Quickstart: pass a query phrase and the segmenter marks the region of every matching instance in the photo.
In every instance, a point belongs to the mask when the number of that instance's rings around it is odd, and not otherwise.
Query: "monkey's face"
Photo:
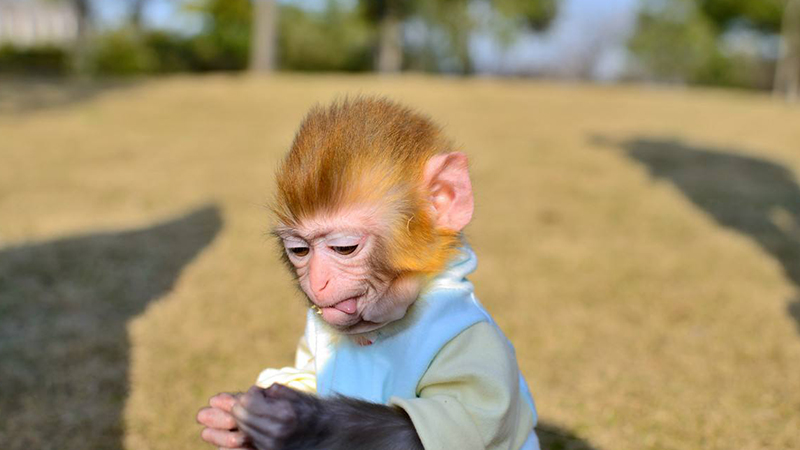
[[[356,211],[306,220],[295,228],[281,227],[276,233],[282,241],[288,259],[294,268],[301,289],[326,322],[343,333],[351,334],[371,331],[403,317],[409,306],[418,298],[421,282],[417,277],[396,275],[377,268],[383,265],[379,233],[380,226],[372,220],[372,214],[365,211]]]

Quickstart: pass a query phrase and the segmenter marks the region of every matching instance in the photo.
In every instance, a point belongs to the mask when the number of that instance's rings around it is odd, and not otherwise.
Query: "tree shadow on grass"
[[[551,423],[545,422],[540,420],[536,427],[536,432],[540,442],[540,446],[542,450],[600,450],[593,446],[586,441],[578,437],[574,434]]]
[[[110,92],[126,89],[136,86],[138,82],[131,80],[109,80],[86,82],[81,82],[58,79],[37,79],[7,78],[3,77],[0,81],[0,117],[10,114],[16,115],[54,108],[65,107],[78,103],[91,100]]]
[[[746,155],[742,150],[696,146],[677,140],[638,138],[615,143],[626,152],[629,157],[645,166],[653,177],[669,180],[676,186],[693,202],[708,213],[721,225],[735,230],[751,238],[775,258],[782,266],[787,278],[793,282],[800,293],[800,186],[793,172],[778,163]],[[796,296],[787,306],[787,312],[796,322],[800,334],[800,296]],[[596,143],[607,144],[605,138],[595,138]]]
[[[130,344],[127,329],[128,322],[143,311],[148,304],[169,292],[184,267],[211,242],[221,228],[222,220],[217,207],[206,206],[174,219],[141,229],[87,235],[0,249],[0,418],[0,446],[5,449],[122,448],[123,428],[121,417],[128,390]]]

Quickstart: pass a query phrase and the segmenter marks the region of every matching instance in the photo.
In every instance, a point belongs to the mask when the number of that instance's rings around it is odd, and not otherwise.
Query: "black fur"
[[[244,395],[251,396],[245,403],[249,412],[254,409],[251,402],[261,402],[262,410],[269,410],[267,414],[248,414],[244,417],[236,417],[241,429],[249,436],[254,447],[260,450],[424,450],[421,442],[408,415],[402,409],[345,397],[322,398],[299,392],[287,387],[277,384],[256,392],[252,390]]]

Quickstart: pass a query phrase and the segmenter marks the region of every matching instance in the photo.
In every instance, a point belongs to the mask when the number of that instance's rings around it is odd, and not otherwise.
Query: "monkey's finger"
[[[264,389],[261,388],[255,385],[253,385],[244,393],[240,394],[240,396],[236,399],[240,402],[246,397],[262,397],[263,395]]]
[[[238,404],[248,412],[260,416],[270,417],[277,420],[282,421],[293,416],[293,411],[291,405],[287,402],[283,400],[277,400],[265,395],[266,390],[253,386],[239,398]]]
[[[205,441],[218,447],[231,448],[241,448],[245,446],[248,441],[247,435],[239,431],[229,431],[210,428],[204,428],[201,433],[201,438]]]
[[[196,418],[197,422],[210,428],[222,429],[227,430],[232,430],[236,428],[236,422],[231,414],[218,408],[206,407],[199,411]]]
[[[253,394],[249,392],[242,396],[237,406],[242,408],[248,413],[257,416],[266,417],[279,422],[289,422],[295,420],[296,415],[292,406],[288,401],[282,400],[278,400],[266,397],[260,392]],[[232,411],[236,417],[236,406]]]
[[[260,450],[276,450],[280,448],[282,440],[286,437],[286,433],[274,436],[258,428],[245,423],[238,424],[248,437],[255,445]]]
[[[210,398],[209,403],[213,407],[221,409],[226,412],[230,412],[238,397],[229,393],[220,393]]]
[[[284,409],[284,416],[279,416],[280,411],[270,411],[270,415],[257,415],[252,413],[240,405],[234,407],[233,412],[237,425],[241,429],[257,429],[264,434],[277,438],[286,436],[289,430],[294,428],[296,423],[294,413],[290,406],[287,404],[288,412]]]
[[[303,394],[287,386],[278,383],[274,383],[267,388],[262,391],[265,396],[270,398],[292,400],[299,399]]]

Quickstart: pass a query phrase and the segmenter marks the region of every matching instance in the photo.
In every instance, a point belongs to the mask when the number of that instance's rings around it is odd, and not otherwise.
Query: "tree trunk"
[[[143,11],[146,4],[148,0],[133,0],[132,2],[130,20],[131,27],[138,33],[141,33],[143,26]]]
[[[774,87],[775,94],[785,97],[789,101],[795,102],[800,100],[800,0],[789,0],[785,8],[782,29],[782,51],[777,64]]]
[[[275,67],[276,29],[278,9],[275,0],[253,0],[253,22],[251,36],[250,71],[257,73],[269,73],[273,71]]]
[[[92,21],[89,0],[72,0],[77,16],[77,34],[73,49],[72,62],[74,73],[79,76],[84,76],[89,73],[91,36],[92,30]]]
[[[456,54],[460,62],[462,75],[474,75],[474,67],[470,52],[469,41],[471,33],[469,29],[464,30],[459,30],[455,33],[456,45]]]
[[[379,36],[377,60],[377,68],[380,73],[393,73],[400,72],[402,65],[403,48],[402,47],[402,22],[399,16],[398,5],[397,0],[387,0],[385,9],[379,24]]]

